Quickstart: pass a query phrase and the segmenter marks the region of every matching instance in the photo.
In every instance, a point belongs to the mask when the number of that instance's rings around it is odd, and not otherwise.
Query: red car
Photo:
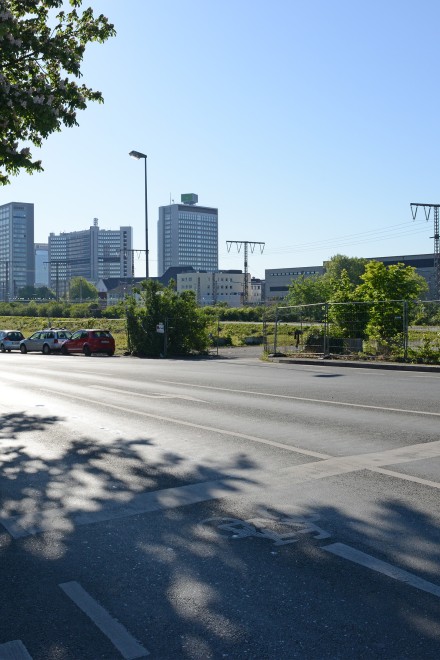
[[[109,330],[95,329],[82,329],[76,331],[72,334],[71,338],[64,342],[61,348],[61,353],[65,355],[72,353],[83,353],[88,357],[93,353],[105,353],[109,356],[113,356],[115,351],[115,341]]]

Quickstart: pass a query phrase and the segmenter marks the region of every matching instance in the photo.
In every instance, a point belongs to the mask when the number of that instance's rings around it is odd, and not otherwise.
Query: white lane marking
[[[440,488],[440,483],[410,475],[386,469],[380,468],[374,468],[373,472],[377,472],[389,476],[409,481],[430,487]]]
[[[440,598],[440,586],[421,578],[405,570],[398,568],[387,562],[378,559],[372,556],[341,543],[336,543],[323,547],[322,549],[335,555],[372,570],[409,585],[415,588],[426,592]]]
[[[181,399],[195,402],[200,403],[208,403],[207,401],[192,397],[184,395],[161,393],[156,393],[148,394],[135,392],[119,388],[113,388],[104,386],[94,385],[89,385],[89,387],[95,390],[97,389],[106,391],[115,392],[119,394],[122,392],[127,395],[155,399]]]
[[[0,660],[32,660],[32,658],[24,645],[20,640],[15,640],[0,645]]]
[[[226,436],[244,439],[293,452],[316,458],[325,459],[329,458],[329,455],[283,444],[258,437],[240,433],[236,431],[230,431],[214,427],[198,424],[184,420],[177,419],[124,407],[113,404],[107,402],[99,401],[99,406],[109,408],[131,414],[189,427],[204,430]],[[45,393],[49,393],[90,404],[94,402],[89,398],[82,397],[57,390],[53,390],[45,389]]]
[[[140,644],[135,640],[133,636],[96,601],[88,594],[78,582],[72,581],[58,585],[66,594],[92,621],[114,645],[121,654],[124,660],[133,660],[137,658],[142,658],[149,655],[149,652]]]
[[[73,511],[67,507],[50,508],[15,516],[0,516],[0,522],[13,538],[22,538],[30,535],[52,531],[57,531],[64,533],[72,531],[75,525],[83,525],[123,518],[130,516],[179,507],[224,497],[232,492],[236,480],[232,477],[221,480],[205,482],[134,495],[127,503],[118,505],[113,499],[107,504],[112,508],[95,511]]]
[[[325,460],[287,467],[280,472],[280,479],[288,479],[289,483],[297,484],[318,479],[322,479],[365,470],[382,473],[403,480],[409,480],[428,486],[439,488],[440,484],[382,468],[383,465],[392,465],[440,457],[440,441],[425,443],[365,454],[336,457],[331,457]]]
[[[250,395],[254,395],[271,398],[276,398],[308,402],[334,405],[365,409],[404,413],[431,416],[440,416],[440,412],[432,412],[408,409],[404,409],[385,407],[331,400],[326,400],[286,395],[261,392],[249,390],[243,390],[202,385],[191,384],[182,382],[165,380],[158,380],[157,382],[195,388],[244,394]]]

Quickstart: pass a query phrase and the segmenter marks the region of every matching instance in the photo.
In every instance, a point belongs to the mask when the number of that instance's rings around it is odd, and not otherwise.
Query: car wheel
[[[69,354],[67,348],[63,345],[61,348],[61,352],[63,355],[67,355]]]
[[[110,358],[112,356],[114,355],[114,351],[108,351],[107,354]]]
[[[51,352],[50,347],[46,344],[43,345],[42,353],[45,355],[49,355]]]
[[[85,345],[83,349],[84,354],[87,356],[91,356],[91,351],[89,346],[87,345]]]
[[[23,354],[27,353],[27,349],[25,345],[21,345],[20,348],[21,353]]]
[[[0,349],[2,353],[6,352],[6,350],[3,344],[1,344]]]

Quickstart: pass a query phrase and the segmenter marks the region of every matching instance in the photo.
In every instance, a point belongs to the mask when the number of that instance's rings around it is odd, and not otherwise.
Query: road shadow
[[[375,519],[350,515],[334,504],[268,507],[256,473],[263,467],[243,451],[219,464],[188,459],[183,453],[165,450],[146,436],[102,441],[81,437],[47,446],[40,435],[60,418],[16,414],[3,417],[0,424],[0,505],[2,520],[45,515],[49,530],[13,536],[5,528],[0,537],[0,643],[21,638],[34,660],[94,660],[98,657],[112,660],[121,657],[107,639],[85,618],[66,599],[57,585],[74,579],[158,659],[254,658],[259,659],[437,658],[440,635],[440,598],[333,554],[326,548],[337,542],[439,585],[440,531],[438,513],[427,514],[391,494],[377,501]],[[176,498],[150,511],[135,510],[140,497],[159,492],[179,493],[181,488],[205,483],[206,500],[184,504]],[[243,484],[254,486],[255,504],[241,497]],[[32,444],[21,439],[21,435],[36,433]],[[63,524],[57,524],[56,512],[61,514]],[[240,469],[240,478],[230,475]],[[224,487],[219,499],[218,484]]]

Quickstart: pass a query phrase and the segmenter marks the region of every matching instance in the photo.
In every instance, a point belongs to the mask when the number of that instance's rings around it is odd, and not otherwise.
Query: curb
[[[271,362],[300,365],[321,365],[336,367],[360,368],[405,371],[428,372],[440,374],[440,365],[405,364],[401,363],[386,363],[337,360],[319,359],[296,358],[269,357],[266,359]]]

